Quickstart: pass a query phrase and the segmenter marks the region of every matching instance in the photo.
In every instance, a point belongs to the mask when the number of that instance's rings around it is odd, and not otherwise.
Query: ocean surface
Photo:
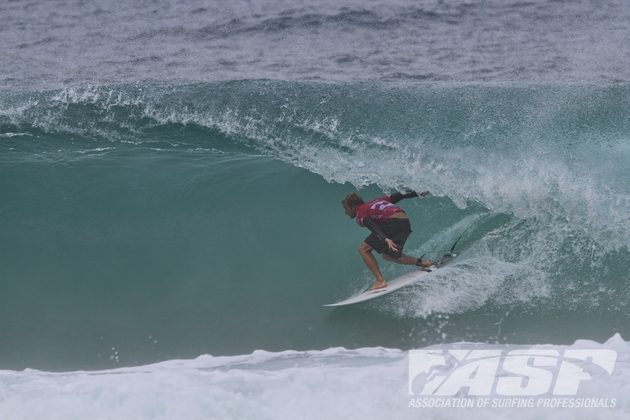
[[[607,346],[619,352],[617,376],[598,379],[594,390],[618,396],[617,409],[590,411],[584,418],[624,418],[630,411],[628,366],[630,327],[630,38],[630,3],[623,1],[283,1],[59,2],[3,2],[0,6],[0,336],[0,417],[10,419],[126,418],[157,419],[182,418],[415,418],[423,412],[407,408],[407,351],[466,342],[498,346],[549,345],[553,348]],[[401,201],[414,229],[404,250],[414,256],[440,257],[459,239],[453,264],[427,275],[425,282],[365,304],[335,309],[321,307],[362,290],[374,280],[356,250],[368,232],[346,217],[339,202],[349,192],[358,191],[366,198],[408,189],[431,191],[431,196]],[[503,411],[440,411],[423,413],[430,417],[506,415]],[[572,416],[573,411],[521,411],[525,418]],[[388,280],[411,270],[379,260]]]

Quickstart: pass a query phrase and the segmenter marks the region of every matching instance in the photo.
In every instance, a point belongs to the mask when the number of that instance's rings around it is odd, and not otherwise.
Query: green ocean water
[[[84,86],[57,91],[0,93],[0,359],[3,369],[40,368],[49,370],[92,369],[198,356],[252,353],[255,349],[277,350],[377,346],[408,348],[453,341],[529,343],[569,343],[578,338],[606,339],[616,332],[628,336],[628,290],[630,183],[630,90],[627,86],[471,85],[385,85],[242,81],[188,85],[152,84]],[[321,306],[355,293],[373,281],[356,251],[367,232],[344,215],[339,200],[355,189],[368,198],[403,189],[431,190],[432,197],[402,201],[414,231],[405,248],[410,255],[440,256],[462,234],[455,264],[430,276],[425,283],[366,305],[333,310]],[[388,279],[407,272],[410,268],[381,263]]]

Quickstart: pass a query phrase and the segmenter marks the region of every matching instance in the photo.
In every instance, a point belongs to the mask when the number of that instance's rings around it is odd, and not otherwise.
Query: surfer
[[[424,197],[430,193],[426,191],[419,194],[413,191],[404,194],[399,192],[366,202],[355,192],[348,194],[342,201],[345,212],[350,218],[355,218],[358,224],[369,229],[372,233],[359,245],[359,252],[364,262],[376,278],[375,283],[370,286],[369,290],[384,288],[387,284],[380,270],[376,259],[371,250],[376,250],[386,260],[400,264],[428,267],[432,265],[432,260],[417,258],[405,255],[402,251],[407,238],[412,231],[409,220],[405,212],[395,204],[403,199],[414,197]]]

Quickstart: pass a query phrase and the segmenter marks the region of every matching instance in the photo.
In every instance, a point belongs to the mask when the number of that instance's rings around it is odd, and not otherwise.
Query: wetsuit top
[[[388,219],[395,213],[403,211],[402,209],[391,202],[390,196],[383,196],[360,205],[357,209],[356,222],[361,226],[365,226],[365,222],[367,218],[379,224],[381,224]]]
[[[360,205],[357,209],[356,221],[360,226],[364,226],[377,234],[382,240],[386,237],[377,226],[378,224],[382,224],[394,214],[398,212],[404,212],[401,208],[394,204],[405,198],[418,197],[418,193],[412,192],[404,194],[398,192],[389,196],[383,196]]]

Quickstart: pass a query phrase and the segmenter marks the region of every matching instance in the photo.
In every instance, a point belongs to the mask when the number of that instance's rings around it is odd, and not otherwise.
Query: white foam
[[[619,354],[612,375],[602,371],[590,371],[591,379],[584,381],[580,396],[597,396],[616,400],[616,409],[520,409],[514,414],[507,409],[445,408],[423,409],[409,408],[408,379],[408,352],[378,347],[353,350],[335,348],[319,351],[284,351],[275,353],[258,350],[248,355],[214,357],[202,356],[193,360],[173,360],[151,365],[103,371],[52,373],[33,370],[17,371],[0,371],[0,418],[13,420],[122,419],[335,419],[358,418],[364,419],[473,418],[494,419],[516,414],[523,419],[567,418],[602,419],[628,418],[630,414],[630,345],[617,334],[603,344],[581,339],[569,346],[545,345],[536,347],[560,349],[613,349]],[[514,345],[494,346],[508,351]]]

